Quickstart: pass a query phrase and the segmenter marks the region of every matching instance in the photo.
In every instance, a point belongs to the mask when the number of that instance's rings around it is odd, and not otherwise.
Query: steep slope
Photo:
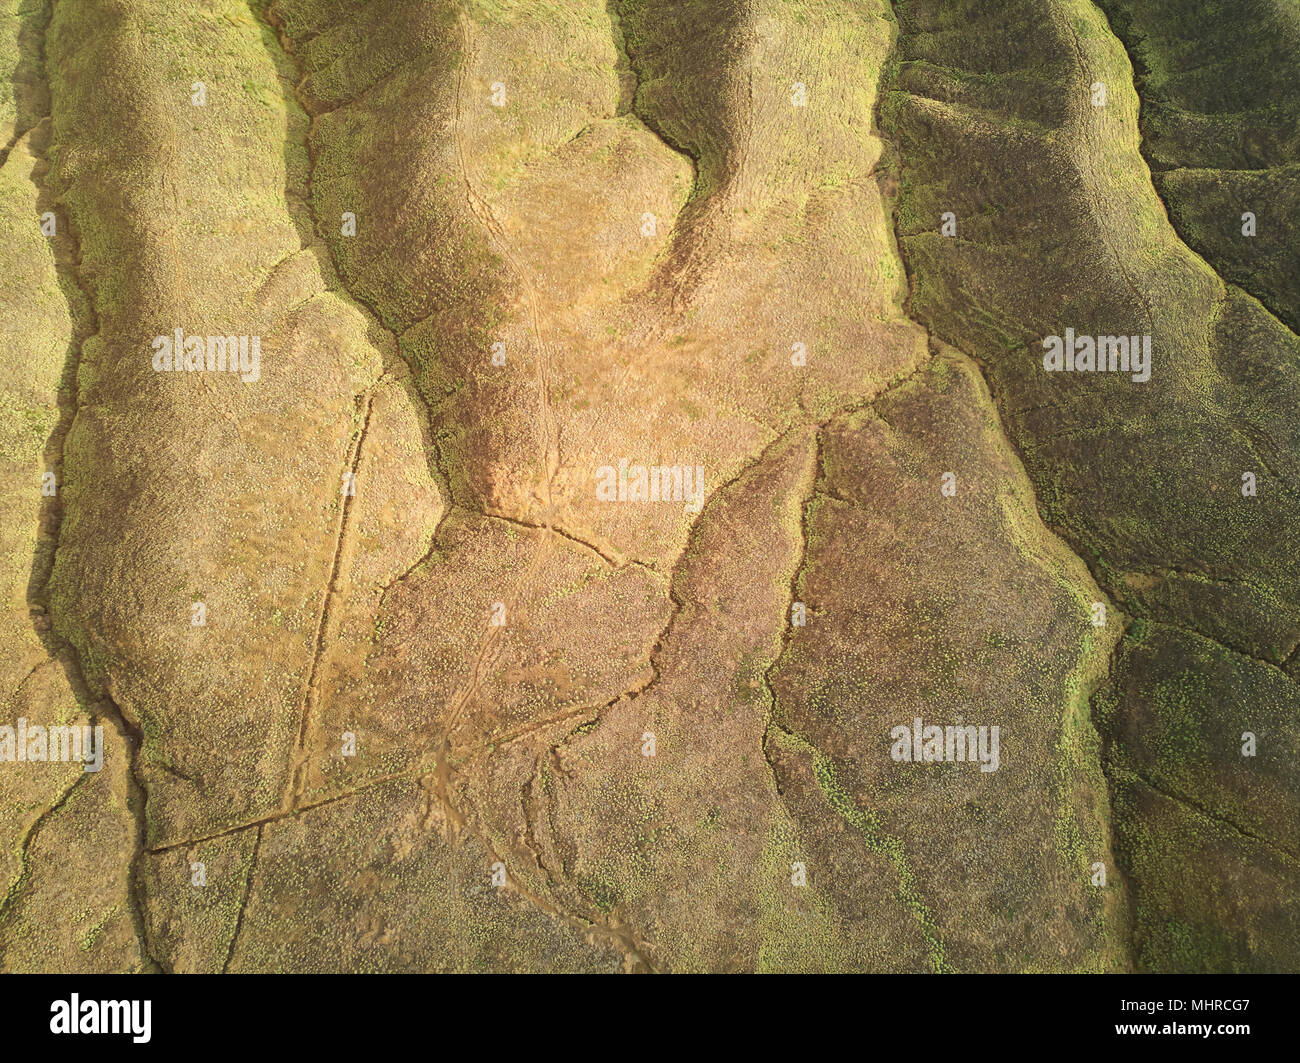
[[[11,0],[0,6],[0,52],[6,76],[0,95],[0,230],[6,235],[0,243],[0,338],[8,355],[0,369],[0,633],[7,651],[0,666],[0,722],[10,730],[0,742],[0,966],[5,970],[78,971],[139,968],[145,964],[130,866],[137,847],[138,792],[128,779],[129,741],[115,712],[86,690],[73,649],[51,629],[48,582],[62,515],[64,479],[62,445],[76,398],[75,374],[81,340],[93,329],[93,315],[78,281],[78,245],[49,183],[49,98],[44,57],[50,3]],[[81,874],[66,874],[66,853],[86,849]]]
[[[1276,703],[1271,677],[1292,666],[1300,630],[1295,474],[1300,448],[1295,419],[1300,343],[1258,303],[1227,287],[1179,238],[1167,220],[1141,155],[1131,68],[1100,12],[1089,3],[944,5],[900,2],[900,63],[885,112],[901,150],[899,229],[917,316],[980,362],[1036,490],[1044,519],[1086,559],[1101,588],[1143,626],[1124,642],[1098,717],[1109,745],[1105,760],[1115,791],[1120,855],[1134,876],[1137,955],[1149,969],[1278,968],[1296,949],[1297,866],[1285,853],[1259,864],[1249,842],[1208,846],[1194,837],[1200,809],[1147,798],[1153,779],[1176,795],[1199,791],[1194,773],[1169,788],[1169,773],[1210,763],[1221,788],[1234,792],[1261,790],[1261,801],[1285,809],[1296,784],[1285,768],[1299,721]],[[1069,329],[1079,336],[1151,336],[1149,380],[1139,372],[1047,372],[1049,344]],[[1181,751],[1158,772],[1134,773],[1152,760],[1151,735],[1131,721],[1172,696],[1171,688],[1194,689],[1208,726],[1180,727]],[[1244,736],[1261,717],[1275,721],[1256,757],[1243,756]],[[1248,873],[1268,879],[1267,890],[1238,891],[1225,885]],[[1158,656],[1140,668],[1127,663],[1139,644]],[[955,215],[956,237],[943,235],[944,213]],[[1275,819],[1263,837],[1284,845]],[[1162,631],[1159,639],[1138,639],[1138,631]],[[1119,721],[1104,706],[1118,700]]]
[[[14,306],[0,390],[6,483],[0,534],[13,660],[0,669],[9,713],[106,724],[105,770],[0,765],[0,962],[6,970],[323,971],[1073,971],[1285,969],[1297,953],[1300,589],[1298,563],[1300,341],[1268,307],[1287,296],[1272,265],[1232,286],[1180,239],[1161,202],[1192,158],[1153,178],[1143,156],[1174,142],[1175,111],[1139,110],[1132,67],[1099,9],[1084,0],[818,0],[203,0],[0,0],[0,133],[1,297]],[[1141,87],[1188,113],[1210,90],[1150,72],[1188,65],[1162,4],[1134,15],[1129,47],[1155,58]],[[1065,334],[1150,339],[1151,361],[1113,372],[1048,372],[1043,353]],[[1285,112],[1220,121],[1285,153]],[[1229,67],[1254,52],[1250,34],[1226,41]]]
[[[1300,204],[1300,100],[1300,10],[1288,0],[1249,0],[1245,3],[1191,2],[1132,3],[1127,0],[1105,0],[1100,4],[1137,67],[1136,85],[1142,100],[1143,151],[1151,167],[1153,180],[1181,237],[1224,277],[1260,300],[1294,332],[1300,332],[1300,267],[1292,225]]]

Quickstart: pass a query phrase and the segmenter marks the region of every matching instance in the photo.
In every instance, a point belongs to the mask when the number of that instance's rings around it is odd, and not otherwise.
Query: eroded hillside
[[[1300,955],[1297,472],[1300,382],[1283,79],[1229,113],[1188,67],[1178,3],[1127,16],[1077,0],[954,3],[766,0],[0,0],[4,326],[11,334],[0,389],[6,719],[99,738],[100,769],[36,752],[0,761],[0,966],[9,971],[1075,971],[1289,969]],[[1226,207],[1196,183],[1209,168],[1230,192],[1262,179],[1275,210],[1255,258],[1205,221]],[[1066,332],[1134,337],[1132,372],[1046,373],[1043,340]],[[1177,134],[1179,119],[1204,104],[1218,139]],[[1260,143],[1240,177],[1232,145]]]

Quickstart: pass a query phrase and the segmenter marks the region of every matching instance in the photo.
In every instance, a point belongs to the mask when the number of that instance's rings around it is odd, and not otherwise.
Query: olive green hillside
[[[1259,665],[1237,672],[1221,661],[1203,677],[1219,719],[1184,738],[1225,791],[1294,792],[1294,779],[1269,775],[1233,741],[1262,710],[1258,675],[1276,673],[1287,683],[1297,641],[1295,473],[1300,446],[1293,414],[1300,350],[1295,337],[1255,300],[1230,286],[1182,242],[1166,216],[1142,155],[1132,68],[1100,11],[1089,3],[950,5],[899,3],[899,65],[883,112],[899,147],[899,236],[911,276],[912,312],[980,364],[1032,482],[1043,518],[1084,559],[1099,585],[1135,624],[1155,622],[1217,647],[1211,658]],[[1145,763],[1151,734],[1121,728],[1098,707],[1106,767],[1116,794],[1116,847],[1133,883],[1137,959],[1148,970],[1265,968],[1295,948],[1294,933],[1263,894],[1236,897],[1239,935],[1215,932],[1223,910],[1200,904],[1192,891],[1181,905],[1178,861],[1194,859],[1178,833],[1169,858],[1155,858],[1152,826],[1140,818],[1158,804],[1130,798],[1129,765]],[[1044,340],[1067,331],[1090,336],[1151,335],[1150,380],[1124,372],[1045,372]],[[1127,668],[1132,641],[1122,643],[1113,666],[1144,714],[1162,697],[1160,669]],[[1205,768],[1176,785],[1148,770],[1146,778],[1176,799],[1200,791],[1208,809],[1224,810],[1204,787]],[[1225,846],[1209,876],[1224,890],[1251,858],[1251,847]],[[1295,871],[1285,857],[1262,868],[1274,896],[1296,897]],[[1172,947],[1174,925],[1207,950],[1192,962],[1186,949]],[[1254,945],[1280,924],[1285,936],[1268,955]],[[942,235],[944,212],[955,214],[956,237]],[[1281,845],[1276,822],[1260,836]],[[1286,728],[1268,740],[1287,746]]]
[[[1272,73],[1251,91],[1213,87],[1256,58],[1289,55],[1285,9],[1259,6],[1241,33],[1215,28],[1224,62],[1203,65],[1164,0],[1114,29],[1092,3],[616,0],[0,0],[0,460],[4,719],[104,725],[104,766],[0,763],[0,969],[196,972],[1095,972],[1288,969],[1297,957],[1299,543],[1300,343],[1287,324],[1278,218],[1262,209],[1254,270],[1189,227],[1219,210],[1191,173],[1285,188],[1288,84]],[[1075,333],[1152,337],[1151,374],[1044,372],[1043,339]],[[950,728],[944,756],[910,747],[915,728]],[[1187,135],[1191,114],[1214,115],[1215,136]]]
[[[80,342],[93,327],[93,314],[76,278],[77,245],[49,184],[49,95],[45,78],[45,35],[51,14],[49,2],[13,2],[0,7],[0,57],[4,148],[0,160],[0,303],[5,309],[0,325],[6,357],[0,372],[0,558],[0,583],[4,590],[0,627],[8,651],[0,668],[1,723],[14,729],[0,779],[0,969],[40,971],[139,969],[143,964],[129,875],[139,807],[126,773],[127,749],[118,719],[84,688],[75,652],[51,630],[47,585],[62,512],[61,444],[75,403],[75,361]],[[90,739],[102,761],[97,773],[63,757],[65,736],[53,728],[70,727]],[[67,875],[67,852],[90,839],[94,846],[74,875]],[[102,741],[94,740],[94,726],[102,728]]]
[[[1300,62],[1300,12],[1290,0],[1249,0],[1245,3],[1105,0],[1100,4],[1133,60],[1141,103],[1142,149],[1151,167],[1153,181],[1181,237],[1227,280],[1255,296],[1295,332],[1300,331],[1300,255],[1294,235],[1294,219],[1300,206],[1300,84],[1295,74]]]

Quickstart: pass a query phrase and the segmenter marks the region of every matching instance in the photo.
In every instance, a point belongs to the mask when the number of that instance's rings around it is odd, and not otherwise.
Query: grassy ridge
[[[1294,332],[1300,332],[1300,259],[1293,221],[1300,212],[1300,61],[1300,12],[1290,0],[1252,0],[1230,3],[1219,0],[1162,0],[1154,3],[1102,0],[1101,6],[1133,58],[1142,102],[1143,150],[1152,167],[1155,184],[1180,235],[1228,280],[1256,296]],[[1256,235],[1243,235],[1243,213],[1255,214]]]
[[[1300,463],[1300,440],[1290,414],[1299,395],[1300,346],[1260,305],[1225,288],[1207,264],[1188,251],[1167,221],[1141,154],[1131,68],[1119,43],[1091,3],[944,5],[910,0],[899,4],[901,65],[883,114],[901,149],[900,229],[916,313],[939,335],[968,351],[982,364],[1047,521],[1084,557],[1101,585],[1129,613],[1202,633],[1218,658],[1283,663],[1300,636],[1297,572],[1297,496],[1289,484]],[[1117,781],[1132,763],[1147,763],[1152,734],[1125,728],[1104,708],[1098,710],[1115,797],[1116,843],[1134,880],[1139,961],[1151,969],[1270,967],[1274,961],[1257,945],[1269,927],[1281,926],[1284,952],[1295,949],[1294,927],[1275,923],[1271,901],[1240,899],[1235,915],[1247,928],[1235,936],[1214,931],[1222,911],[1179,896],[1180,862],[1202,861],[1202,876],[1220,881],[1246,872],[1256,850],[1234,844],[1191,850],[1184,831],[1161,840],[1152,799],[1133,800]],[[1269,703],[1257,671],[1209,669],[1202,698],[1219,731],[1187,730],[1192,759],[1165,763],[1160,778],[1173,794],[1207,793],[1206,764],[1222,793],[1257,786],[1253,764],[1220,745]],[[1150,333],[1155,353],[1151,380],[1143,385],[1117,374],[1046,374],[1040,362],[1043,336],[1061,335],[1067,326],[1082,334]],[[1133,645],[1121,646],[1115,682],[1136,714],[1160,704],[1168,671],[1191,667],[1165,642],[1155,663],[1127,668]],[[1300,883],[1286,860],[1258,865],[1276,895],[1294,896]],[[1242,473],[1253,469],[1266,488],[1250,500],[1240,494]],[[1194,960],[1161,929],[1177,923],[1191,930],[1177,938],[1201,949]],[[937,233],[944,210],[957,215],[956,239]],[[1106,105],[1092,106],[1095,82],[1106,85]],[[1275,777],[1285,807],[1295,783]],[[1006,88],[1037,84],[1037,101]],[[1271,820],[1259,830],[1278,837]]]

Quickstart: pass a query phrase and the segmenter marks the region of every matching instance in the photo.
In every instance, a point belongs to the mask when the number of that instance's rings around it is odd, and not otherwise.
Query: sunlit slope
[[[127,782],[128,750],[116,719],[81,686],[75,653],[52,632],[46,589],[62,510],[61,442],[75,401],[75,354],[94,317],[75,277],[76,243],[48,182],[49,97],[44,78],[43,48],[51,5],[33,0],[0,4],[0,60],[5,76],[0,96],[0,289],[0,340],[7,355],[0,366],[0,635],[7,650],[0,668],[3,724],[32,736],[44,729],[40,742],[6,750],[0,788],[0,969],[44,971],[135,969],[141,966],[129,880],[136,822],[133,793]],[[98,772],[61,758],[63,745],[51,729],[72,726],[83,739],[96,724],[104,730],[96,745]],[[80,875],[66,875],[67,852],[87,849]],[[29,751],[34,759],[14,762]]]
[[[0,675],[10,714],[105,723],[105,770],[0,764],[0,968],[178,971],[1074,971],[1284,969],[1296,954],[1297,553],[1297,339],[1266,305],[1267,269],[1233,287],[1169,222],[1146,162],[1155,142],[1123,46],[1091,3],[625,0],[52,0],[1,0],[0,286],[10,357],[0,357],[4,630],[15,649]],[[1067,335],[1151,337],[1143,372],[1045,372],[1043,339]]]
[[[329,260],[304,244],[292,191],[305,160],[284,148],[289,111],[259,24],[236,4],[220,12],[195,9],[180,21],[166,4],[58,5],[50,35],[50,69],[55,89],[54,176],[81,236],[83,280],[93,295],[99,330],[80,348],[78,409],[65,445],[66,510],[54,575],[55,621],[78,647],[90,682],[108,692],[145,737],[139,767],[149,786],[149,841],[151,846],[212,833],[282,808],[336,553],[345,473],[387,378],[364,311],[332,293]],[[179,330],[198,341],[200,371],[167,371],[157,347]],[[261,355],[232,369],[208,368],[206,337],[236,337],[230,353],[256,338]],[[120,83],[121,123],[105,131],[92,86]],[[139,79],[133,72],[146,56],[165,57],[163,79]]]
[[[779,652],[821,438],[836,411],[861,405],[928,356],[924,334],[902,314],[903,274],[893,251],[887,203],[875,184],[874,87],[891,45],[885,12],[775,4],[713,13],[719,70],[683,69],[674,40],[698,49],[704,12],[622,4],[603,26],[599,4],[542,12],[510,4],[386,9],[379,53],[361,55],[374,12],[283,2],[268,11],[301,72],[297,95],[315,119],[309,136],[318,231],[335,250],[348,281],[394,333],[430,407],[435,462],[454,500],[426,558],[386,595],[361,683],[343,669],[324,709],[315,792],[425,766],[429,822],[500,857],[541,909],[607,929],[640,967],[690,969],[934,967],[937,954],[905,902],[866,914],[851,879],[824,873],[806,905],[781,885],[798,853],[843,832],[843,814],[824,800],[791,813],[765,771],[767,674]],[[1096,925],[1010,960],[972,946],[962,965],[1114,966],[1113,894],[1087,895],[1085,853],[1107,851],[1095,749],[1063,747],[1096,666],[1078,663],[1079,677],[1043,695],[1056,709],[1033,729],[1021,770],[1061,776],[1070,792],[1034,810],[1054,879],[1032,902],[1056,908],[1063,887]],[[593,468],[645,453],[669,462],[699,455],[722,492],[697,521],[680,510],[610,506],[595,501]],[[774,550],[761,579],[715,528],[754,508],[755,542],[777,547],[794,527],[801,538]],[[1087,652],[1086,608],[1067,596],[1050,604],[1065,658]],[[281,898],[258,887],[248,931],[271,947]],[[362,719],[367,738],[355,761],[340,762],[332,734]],[[946,929],[974,940],[986,917],[945,905]],[[886,756],[888,727],[878,719],[849,763]],[[853,589],[865,573],[856,550],[839,543],[830,557]],[[889,897],[900,892],[899,872],[887,858],[868,854]],[[713,615],[754,616],[754,638],[717,628]],[[790,366],[790,349],[807,334],[808,365]],[[1082,817],[1085,846],[1055,826]],[[355,237],[335,222],[359,202]],[[646,732],[661,743],[653,761],[637,750]],[[1051,553],[1042,527],[1016,533]],[[852,70],[847,96],[834,88],[833,71]],[[494,599],[505,608],[503,630],[490,626]],[[902,928],[913,943],[892,951],[887,943]]]

